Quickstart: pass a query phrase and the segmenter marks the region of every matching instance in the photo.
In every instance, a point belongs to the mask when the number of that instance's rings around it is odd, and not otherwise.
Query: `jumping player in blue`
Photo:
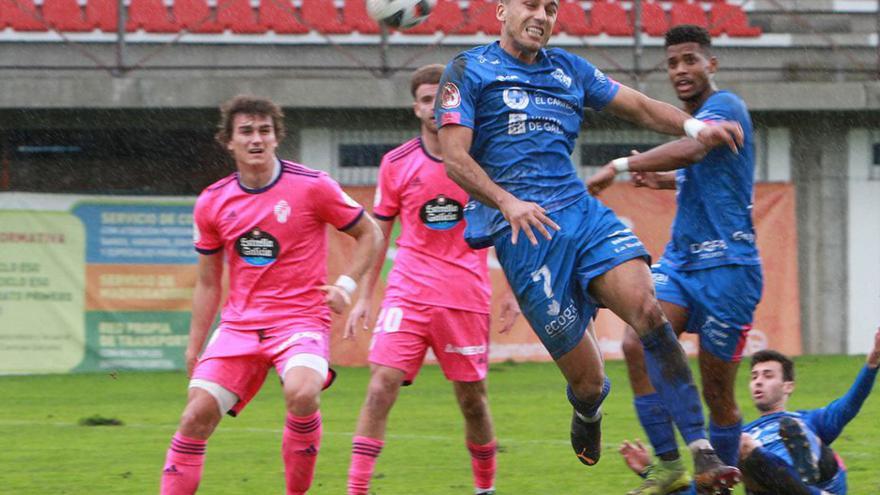
[[[583,107],[604,110],[649,129],[673,135],[689,135],[710,149],[723,144],[733,149],[742,144],[742,128],[733,121],[710,126],[665,103],[653,100],[612,80],[587,61],[558,48],[545,49],[556,20],[559,0],[501,0],[495,12],[502,25],[501,41],[462,52],[450,62],[441,81],[435,113],[447,174],[472,196],[465,210],[467,224],[465,239],[474,247],[494,246],[505,273],[530,324],[556,362],[568,382],[567,395],[572,406],[571,441],[578,458],[588,466],[597,463],[600,453],[600,405],[610,389],[598,344],[589,324],[599,304],[609,308],[637,331],[645,348],[649,375],[694,455],[697,484],[703,492],[725,489],[739,481],[739,470],[720,461],[706,438],[702,406],[682,349],[656,300],[643,244],[607,208],[588,194],[569,160],[583,117]],[[516,242],[522,233],[530,242]]]
[[[658,147],[641,154],[612,161],[586,182],[594,195],[610,184],[621,170],[630,170],[635,185],[661,189],[677,189],[677,210],[670,241],[658,263],[652,267],[656,291],[663,311],[677,334],[687,331],[700,335],[699,360],[704,396],[710,411],[709,433],[711,442],[723,462],[736,464],[743,418],[735,399],[735,377],[762,289],[762,275],[751,215],[753,195],[754,156],[751,121],[745,103],[733,93],[717,89],[713,80],[718,60],[711,54],[711,38],[704,28],[691,25],[679,25],[668,31],[665,37],[668,76],[686,111],[703,122],[737,121],[744,130],[744,145],[735,152],[724,148],[709,149],[694,139],[684,138]],[[664,495],[691,483],[679,455],[672,422],[661,398],[652,386],[645,368],[642,346],[635,332],[627,330],[622,347],[627,361],[637,415],[659,459],[642,485],[628,495]]]
[[[875,334],[873,347],[850,389],[841,397],[818,409],[791,411],[787,410],[787,402],[795,388],[794,363],[781,353],[770,350],[759,351],[752,356],[751,363],[750,394],[754,405],[760,413],[760,417],[744,426],[739,455],[739,465],[743,471],[745,488],[750,495],[784,494],[789,495],[845,495],[847,491],[846,470],[843,462],[830,446],[839,436],[846,425],[853,420],[871,391],[880,367],[880,328]],[[644,473],[650,460],[647,450],[639,443],[624,442],[620,450],[628,466],[637,473]]]

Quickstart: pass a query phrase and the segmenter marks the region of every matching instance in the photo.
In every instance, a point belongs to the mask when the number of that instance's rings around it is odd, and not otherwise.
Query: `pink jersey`
[[[194,209],[196,250],[203,254],[215,253],[224,248],[229,270],[229,294],[221,315],[222,325],[237,330],[255,330],[276,327],[305,316],[316,316],[329,322],[329,310],[318,287],[326,283],[327,259],[327,223],[342,231],[353,226],[363,213],[363,208],[342,191],[338,184],[325,173],[282,160],[280,176],[271,184],[258,190],[246,190],[241,186],[235,173],[211,185],[200,194]]]
[[[426,152],[419,138],[415,138],[386,153],[381,162],[373,212],[377,219],[391,220],[399,214],[401,221],[401,233],[397,240],[397,250],[393,268],[388,278],[385,296],[424,304],[489,314],[491,290],[488,274],[486,250],[476,251],[468,247],[463,238],[464,227],[463,212],[469,196],[446,175],[443,163]]]

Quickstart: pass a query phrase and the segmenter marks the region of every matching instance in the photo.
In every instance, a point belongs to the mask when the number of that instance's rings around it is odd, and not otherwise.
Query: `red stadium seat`
[[[267,31],[266,27],[258,23],[256,17],[255,12],[248,0],[219,0],[217,10],[217,21],[223,28],[228,29],[237,34],[262,34]]]
[[[104,32],[116,32],[118,23],[118,4],[117,0],[87,0],[86,9],[86,18],[91,29],[99,29]]]
[[[467,21],[458,33],[463,34],[474,34],[479,31],[491,35],[496,35],[500,34],[501,25],[495,16],[497,2],[492,0],[470,0],[467,10]]]
[[[715,36],[725,33],[733,37],[756,37],[762,35],[762,28],[755,26],[749,26],[749,22],[745,13],[740,6],[726,3],[716,3],[712,5],[710,13],[710,33]]]
[[[33,0],[0,0],[0,27],[10,27],[15,31],[49,31],[49,26],[45,22],[41,20]]]
[[[262,25],[278,34],[303,34],[309,32],[309,28],[300,23],[295,14],[295,9],[290,0],[261,0],[259,7],[259,17]]]
[[[344,23],[359,33],[364,34],[378,34],[380,30],[378,23],[369,16],[367,12],[364,0],[345,0],[343,11],[343,19]]]
[[[598,34],[600,30],[591,25],[582,6],[576,1],[565,0],[560,5],[557,20],[557,24],[565,33],[575,36],[590,36]]]
[[[317,30],[325,34],[347,34],[352,32],[352,29],[340,20],[339,13],[332,0],[303,0],[302,6],[300,10],[303,22],[309,27]]]
[[[178,32],[180,28],[171,21],[168,10],[162,0],[131,0],[128,10],[128,19],[126,23],[126,30],[130,32],[140,30],[156,33],[171,33]]]
[[[219,33],[223,32],[223,27],[215,21],[206,0],[175,0],[173,8],[174,15],[178,23],[181,28],[193,33]],[[221,5],[224,0],[220,0]]]
[[[433,34],[438,31],[448,34],[456,34],[460,33],[465,24],[464,16],[456,0],[438,0],[437,4],[432,12],[426,21],[419,25],[406,31],[407,34]]]
[[[669,28],[669,24],[665,12],[662,7],[658,2],[650,1],[642,2],[642,8],[641,19],[643,32],[651,36],[663,36]]]
[[[629,21],[629,17],[621,4],[616,2],[602,1],[597,0],[593,4],[590,14],[591,25],[600,32],[603,32],[611,36],[631,36],[633,33],[633,29]]]
[[[670,25],[675,26],[683,24],[691,24],[707,28],[709,26],[706,14],[699,3],[674,3],[671,8],[670,15]]]
[[[87,22],[80,6],[76,0],[44,0],[42,8],[43,16],[49,26],[59,31],[70,32],[80,32],[89,31],[92,29]]]

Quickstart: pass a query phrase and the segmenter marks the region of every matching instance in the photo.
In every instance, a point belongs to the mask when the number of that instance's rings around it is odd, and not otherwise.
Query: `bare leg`
[[[497,448],[487,394],[485,380],[475,382],[454,382],[454,391],[465,421],[466,444],[471,456],[471,463],[475,486],[477,493],[491,493],[494,488],[494,481],[496,470],[496,452]]]

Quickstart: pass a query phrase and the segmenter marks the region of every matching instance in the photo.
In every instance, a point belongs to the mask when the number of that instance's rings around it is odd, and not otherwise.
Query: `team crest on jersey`
[[[273,209],[276,219],[279,223],[286,223],[291,212],[291,209],[289,205],[284,199],[278,201]]]
[[[529,103],[529,97],[527,92],[521,88],[517,87],[513,87],[503,90],[503,101],[508,107],[514,110],[521,110],[527,107]]]
[[[460,106],[461,100],[460,92],[456,85],[452,82],[446,82],[443,87],[441,93],[441,108],[448,109],[455,108]]]
[[[555,79],[567,87],[570,87],[572,82],[572,78],[566,74],[559,67],[550,75]]]
[[[273,263],[277,258],[280,250],[280,246],[276,238],[257,227],[255,227],[239,237],[236,241],[236,251],[243,260],[249,264],[256,266],[264,266]]]
[[[419,215],[422,222],[429,228],[436,230],[447,230],[456,226],[463,218],[463,208],[462,204],[455,200],[447,197],[442,194],[422,205]]]

